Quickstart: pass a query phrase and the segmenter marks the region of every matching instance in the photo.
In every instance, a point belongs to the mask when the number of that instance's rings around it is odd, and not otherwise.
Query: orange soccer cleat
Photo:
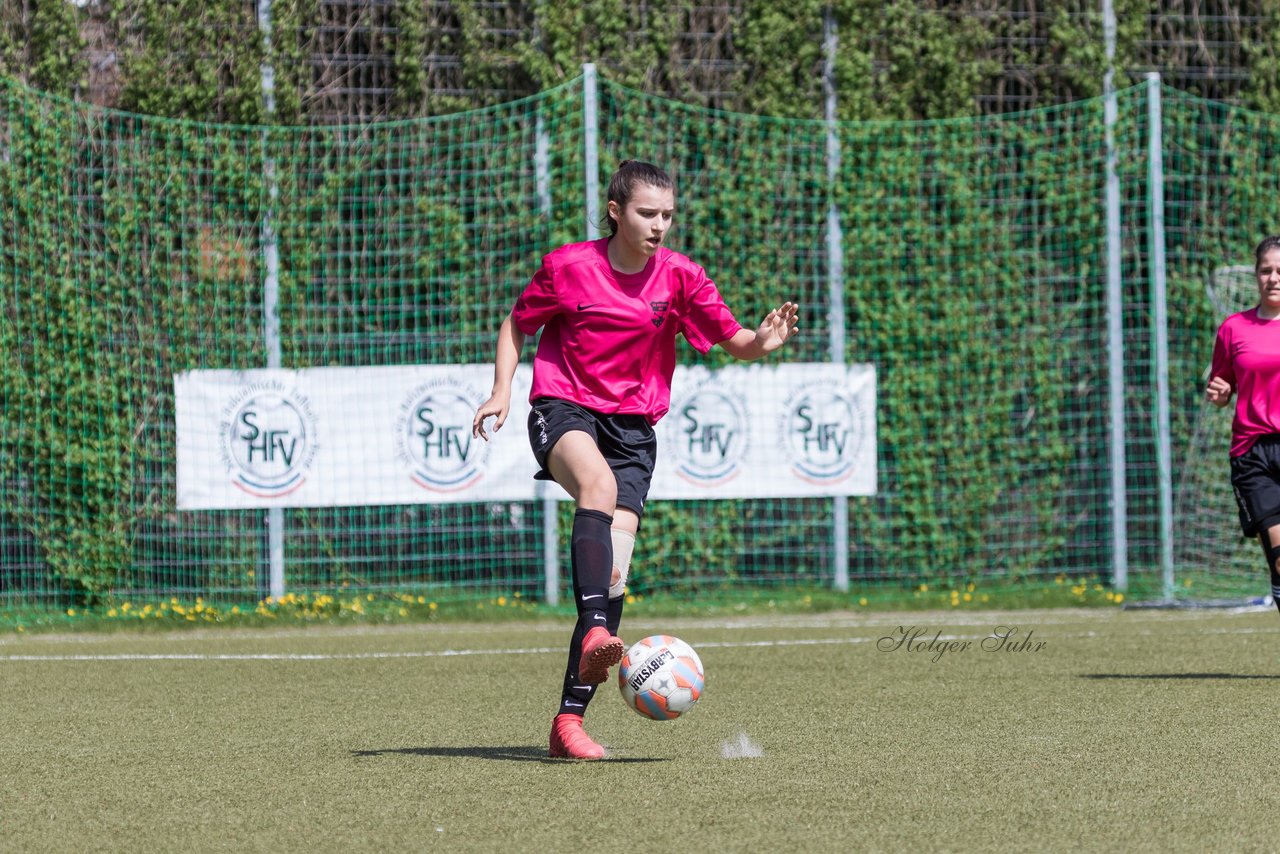
[[[625,651],[624,645],[621,639],[613,635],[605,628],[597,626],[589,630],[583,640],[578,675],[580,681],[587,684],[601,684],[609,679],[608,669],[620,661]]]
[[[586,734],[583,728],[583,719],[580,715],[560,714],[555,717],[550,735],[549,755],[554,758],[564,758],[578,760],[602,760],[606,754],[605,749]]]

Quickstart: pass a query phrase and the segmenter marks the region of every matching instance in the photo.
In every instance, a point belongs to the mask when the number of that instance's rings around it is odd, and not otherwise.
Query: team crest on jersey
[[[654,315],[651,320],[654,326],[660,328],[665,319],[665,315],[669,307],[669,301],[652,301],[649,303]]]

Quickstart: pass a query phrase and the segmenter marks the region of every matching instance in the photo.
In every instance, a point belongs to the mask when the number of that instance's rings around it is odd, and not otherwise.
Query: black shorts
[[[1230,460],[1231,482],[1239,510],[1241,526],[1245,536],[1253,536],[1276,524],[1280,524],[1280,434],[1272,434],[1259,439],[1242,455]]]
[[[547,456],[557,441],[567,432],[578,430],[590,434],[614,474],[617,482],[617,505],[641,515],[650,486],[656,458],[657,442],[653,428],[643,416],[631,414],[602,414],[565,400],[550,398],[539,398],[533,401],[528,421],[530,442],[540,470],[534,477],[541,480],[554,480],[547,468]]]

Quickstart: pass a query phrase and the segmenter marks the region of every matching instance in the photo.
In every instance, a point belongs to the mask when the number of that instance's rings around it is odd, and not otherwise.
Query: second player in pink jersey
[[[1230,453],[1231,482],[1237,502],[1243,534],[1258,537],[1267,559],[1273,600],[1280,609],[1280,236],[1268,236],[1255,248],[1255,272],[1260,301],[1254,308],[1231,315],[1221,325],[1216,336],[1206,397],[1215,406],[1224,407],[1236,396]]]
[[[618,634],[634,542],[655,466],[657,445],[653,427],[669,408],[678,334],[703,354],[717,344],[740,361],[756,360],[778,350],[797,331],[797,305],[787,301],[769,312],[756,329],[742,328],[701,266],[663,246],[675,213],[675,185],[665,171],[649,163],[625,160],[610,180],[608,191],[608,238],[565,246],[549,254],[499,329],[493,393],[474,415],[473,434],[487,440],[486,419],[499,431],[509,414],[512,378],[527,336],[542,330],[534,360],[529,437],[540,470],[536,477],[556,480],[576,502],[570,549],[575,603],[578,612],[549,741],[550,756],[586,760],[603,758],[606,751],[583,730],[583,716],[596,688],[625,652]]]

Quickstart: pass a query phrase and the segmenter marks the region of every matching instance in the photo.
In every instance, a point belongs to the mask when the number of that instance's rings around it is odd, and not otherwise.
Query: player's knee
[[[595,509],[606,509],[611,515],[616,505],[617,497],[616,482],[610,473],[610,477],[603,477],[593,478],[580,484],[580,492],[578,496],[578,505]]]

